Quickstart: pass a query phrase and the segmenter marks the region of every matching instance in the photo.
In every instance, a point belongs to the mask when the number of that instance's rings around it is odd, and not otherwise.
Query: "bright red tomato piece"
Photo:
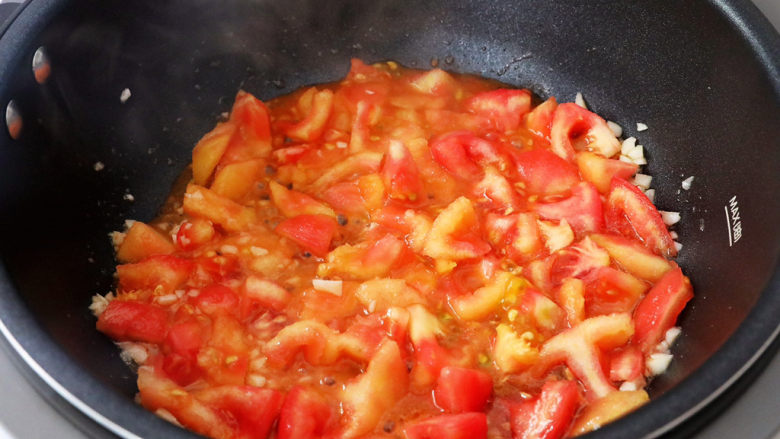
[[[513,439],[558,439],[565,435],[580,405],[580,394],[576,383],[572,381],[548,381],[542,388],[541,393],[537,399],[522,403],[511,410],[511,423],[513,435]]]
[[[585,182],[581,182],[573,187],[571,196],[560,201],[549,203],[540,203],[536,205],[536,210],[542,218],[549,219],[560,220],[565,219],[575,232],[580,235],[591,232],[598,232],[604,228],[604,217],[600,195],[596,189],[592,184]]]
[[[570,163],[545,149],[535,149],[518,153],[514,158],[517,167],[519,179],[525,184],[525,190],[531,194],[549,195],[562,194],[568,192],[580,181],[577,168]]]
[[[442,415],[424,420],[405,427],[404,431],[408,439],[481,439],[487,437],[487,416],[483,413],[472,413],[467,413],[451,415]]]
[[[163,309],[153,305],[137,302],[113,300],[100,315],[97,322],[97,329],[103,332],[116,340],[125,341],[135,341],[153,343],[160,343],[165,339],[167,324],[167,312]]]
[[[679,267],[675,266],[672,270],[668,271],[661,280],[657,282],[639,304],[634,312],[633,317],[635,324],[635,331],[633,339],[633,343],[638,346],[645,352],[649,352],[664,338],[666,331],[672,327],[686,304],[694,296],[689,279],[684,275]]]
[[[331,217],[323,215],[300,215],[295,217],[284,220],[277,225],[275,232],[280,235],[288,238],[316,256],[323,257],[328,253],[331,241],[337,229],[337,222]]]
[[[622,178],[613,178],[605,206],[605,216],[608,229],[615,231],[629,238],[639,238],[647,248],[660,255],[670,258],[676,256],[677,251],[672,238],[657,209],[645,194],[637,187]]]
[[[490,375],[479,370],[459,367],[444,367],[440,372],[434,392],[435,401],[438,406],[446,411],[453,413],[472,412],[479,412],[483,411],[492,392],[493,383]]]
[[[323,437],[325,431],[332,413],[331,409],[324,397],[314,391],[301,386],[296,386],[290,390],[285,399],[281,409],[278,428],[278,439],[315,439]]]

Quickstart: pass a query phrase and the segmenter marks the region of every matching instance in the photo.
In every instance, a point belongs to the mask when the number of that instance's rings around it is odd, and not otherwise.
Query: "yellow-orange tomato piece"
[[[174,253],[176,249],[170,238],[158,230],[144,223],[136,221],[128,230],[125,235],[124,239],[117,251],[117,258],[120,262],[127,263],[137,262],[149,257],[157,255],[166,255]]]

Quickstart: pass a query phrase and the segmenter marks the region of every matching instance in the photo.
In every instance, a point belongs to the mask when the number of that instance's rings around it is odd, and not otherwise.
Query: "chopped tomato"
[[[118,340],[125,341],[136,341],[152,343],[159,343],[163,341],[166,335],[167,322],[168,316],[165,310],[156,306],[138,302],[113,300],[100,315],[97,322],[97,329]]]
[[[591,182],[598,190],[601,194],[607,194],[610,189],[610,183],[614,177],[628,179],[634,176],[638,169],[638,165],[614,159],[605,158],[590,152],[584,151],[577,154],[576,160],[579,170],[584,180]]]
[[[523,182],[525,190],[530,194],[551,195],[567,193],[580,181],[576,167],[546,149],[533,149],[515,155],[514,160],[518,170],[519,179]]]
[[[196,185],[205,185],[210,178],[228,147],[230,141],[237,128],[235,123],[228,122],[219,124],[210,132],[205,135],[199,140],[192,153],[192,159],[193,179]]]
[[[239,299],[236,293],[226,286],[216,284],[210,285],[202,289],[192,302],[203,312],[209,315],[219,313],[229,313],[235,310],[238,304]]]
[[[595,279],[588,287],[586,293],[586,307],[589,315],[597,315],[632,311],[642,295],[649,288],[646,283],[630,274],[610,267],[600,267],[595,274]]]
[[[469,152],[469,142],[477,142],[481,140],[469,132],[456,132],[444,135],[432,141],[431,146],[431,152],[435,161],[441,165],[450,173],[464,180],[477,180],[482,173],[482,169],[477,165]]]
[[[450,413],[479,412],[483,411],[492,392],[493,383],[490,375],[479,370],[456,367],[443,367],[440,372],[434,392],[435,404]]]
[[[313,101],[309,112],[304,119],[286,130],[286,134],[291,138],[308,142],[318,139],[322,134],[325,129],[326,123],[331,114],[333,107],[333,91],[326,89],[314,93]]]
[[[526,126],[528,129],[536,134],[548,139],[550,138],[552,121],[555,110],[558,105],[555,98],[551,97],[531,111],[526,118]]]
[[[516,130],[520,125],[523,118],[531,109],[531,95],[528,90],[508,89],[499,89],[481,93],[476,95],[469,100],[466,105],[469,110],[490,120],[494,128],[500,132],[504,132]]]
[[[492,167],[487,169],[483,178],[474,187],[472,193],[478,197],[477,202],[486,206],[491,209],[496,209],[505,212],[510,212],[520,210],[525,204],[512,184],[502,175]]]
[[[414,342],[415,356],[416,360],[415,367],[412,371],[412,377],[414,384],[427,386],[435,382],[442,369],[451,363],[452,359],[450,353],[444,348],[434,338],[430,338]]]
[[[145,289],[152,290],[159,286],[167,291],[171,291],[185,283],[192,269],[192,264],[190,260],[174,256],[154,256],[133,264],[126,264],[117,266],[120,290],[124,291],[141,290]]]
[[[557,107],[554,114],[551,129],[551,150],[560,157],[570,162],[575,160],[575,150],[589,150],[607,158],[614,156],[620,149],[620,143],[602,118],[574,103],[564,103]]]
[[[295,164],[299,162],[303,157],[309,153],[312,149],[306,146],[297,145],[277,149],[273,151],[273,155],[280,164]]]
[[[194,320],[189,320],[175,324],[169,329],[165,339],[165,345],[169,351],[164,355],[162,367],[168,377],[178,384],[184,386],[188,385],[201,377],[202,373],[197,363],[197,355],[203,343],[203,331],[199,323]]]
[[[322,195],[322,199],[332,206],[335,211],[353,215],[366,215],[367,211],[364,204],[364,200],[361,194],[360,187],[355,182],[345,182],[335,184],[327,189]]]
[[[590,238],[609,253],[611,258],[615,260],[623,269],[635,276],[653,282],[660,280],[672,267],[672,263],[664,258],[653,253],[637,241],[628,239],[624,237],[608,234],[591,234]]]
[[[487,438],[487,416],[483,413],[477,413],[472,412],[452,415],[442,415],[434,417],[408,425],[404,429],[405,434],[408,439],[483,439]]]
[[[609,266],[610,260],[608,253],[595,244],[589,237],[587,237],[576,244],[563,249],[556,253],[550,270],[550,279],[553,285],[558,285],[568,278],[576,278],[590,280],[596,273],[593,271]]]
[[[283,401],[283,397],[281,393],[275,390],[248,386],[221,386],[193,392],[194,396],[208,406],[227,414],[233,419],[234,438],[263,439],[267,438],[275,421],[279,415]]]
[[[98,327],[118,341],[142,342],[148,357],[137,356],[139,399],[150,410],[172,415],[179,424],[214,439],[327,438],[485,439],[487,435],[520,438],[562,438],[593,430],[647,401],[646,391],[618,391],[618,387],[645,386],[646,358],[655,351],[691,295],[691,286],[670,257],[675,245],[651,202],[627,182],[638,166],[616,160],[621,145],[602,118],[570,102],[559,105],[553,97],[534,108],[530,91],[495,87],[496,83],[440,70],[410,71],[391,61],[369,65],[354,59],[348,76],[339,82],[308,87],[265,103],[239,91],[231,115],[200,140],[193,151],[192,180],[183,194],[172,194],[155,228],[138,222],[124,234],[111,234],[118,248],[117,286],[112,296],[92,300]],[[167,225],[178,223],[171,241]]]
[[[274,231],[280,235],[288,238],[313,254],[320,257],[324,257],[327,253],[332,239],[337,229],[337,222],[331,217],[323,215],[299,215],[285,220],[278,224]]]
[[[271,199],[280,211],[287,217],[293,217],[301,215],[323,215],[330,216],[335,218],[336,215],[333,209],[318,201],[311,196],[305,193],[290,189],[272,180],[269,185]]]
[[[176,235],[176,242],[180,248],[186,251],[194,250],[202,245],[207,243],[213,239],[216,233],[212,224],[209,220],[198,218],[192,218],[182,223]]]
[[[601,361],[601,349],[610,349],[624,344],[630,339],[634,332],[634,325],[628,313],[591,317],[578,325],[560,333],[547,340],[540,351],[540,369],[545,370],[557,364],[564,362],[571,371],[584,385],[588,399],[593,400],[603,397],[612,392],[617,391],[606,377]]]
[[[656,253],[666,257],[675,257],[677,252],[674,242],[659,212],[643,192],[638,188],[622,178],[613,178],[605,206],[605,215],[608,228],[630,238],[636,237],[643,241],[646,247]]]
[[[613,381],[617,382],[626,381],[633,381],[642,377],[645,365],[644,356],[640,350],[633,346],[629,346],[615,353],[611,357],[609,367],[609,378]]]
[[[598,232],[604,228],[604,217],[601,200],[598,192],[592,184],[585,182],[581,182],[573,187],[570,197],[560,201],[548,203],[540,203],[536,205],[535,209],[543,219],[566,220],[575,232],[579,234],[583,234],[589,232]]]
[[[128,230],[122,243],[117,250],[117,259],[123,262],[137,262],[151,256],[160,255],[167,255],[175,252],[177,250],[168,236],[154,228],[141,222],[136,221]]]
[[[413,203],[420,201],[423,197],[423,189],[418,170],[416,165],[409,151],[401,142],[393,140],[390,143],[381,172],[385,188],[389,197],[397,201]]]
[[[220,166],[248,160],[267,157],[271,150],[271,132],[269,112],[264,103],[250,94],[240,90],[236,97],[230,116],[230,121],[235,124],[237,128],[232,137],[229,144],[220,160]]]
[[[513,439],[556,439],[564,437],[568,430],[580,405],[580,395],[577,385],[571,381],[548,381],[544,385],[537,399],[524,402],[512,408],[511,413],[511,423]]]
[[[687,277],[683,275],[681,269],[677,266],[666,273],[641,301],[634,312],[634,319],[636,327],[633,343],[640,347],[645,352],[650,352],[663,338],[667,330],[674,326],[676,320],[688,301],[693,297],[691,285]]]
[[[315,391],[301,386],[296,386],[289,391],[282,405],[278,428],[278,439],[316,439],[322,437],[332,415],[332,411],[325,398]]]

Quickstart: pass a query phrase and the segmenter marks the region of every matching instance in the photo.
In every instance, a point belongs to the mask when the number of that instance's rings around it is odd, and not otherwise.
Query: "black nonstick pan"
[[[194,436],[155,417],[134,403],[135,379],[108,338],[97,332],[88,307],[92,295],[112,289],[113,256],[107,233],[121,228],[125,219],[151,220],[189,160],[192,146],[230,106],[237,90],[242,88],[266,100],[306,85],[336,80],[346,74],[351,56],[370,61],[393,60],[410,67],[427,68],[434,64],[452,71],[478,74],[532,90],[540,99],[554,95],[565,102],[581,91],[593,110],[624,127],[626,136],[637,135],[645,145],[659,209],[681,212],[682,222],[675,227],[684,246],[677,261],[693,281],[697,296],[681,317],[682,332],[670,370],[651,384],[652,402],[629,416],[587,436],[631,438],[685,435],[717,412],[717,399],[743,378],[759,358],[772,358],[780,326],[780,36],[749,1],[581,0],[411,1],[391,0],[179,1],[31,0],[19,8],[0,34],[0,107],[11,129],[0,128],[0,331],[34,378],[102,427],[90,433],[101,436],[186,438]],[[689,191],[681,187],[682,180],[695,177]],[[651,128],[638,134],[636,122],[645,123]]]

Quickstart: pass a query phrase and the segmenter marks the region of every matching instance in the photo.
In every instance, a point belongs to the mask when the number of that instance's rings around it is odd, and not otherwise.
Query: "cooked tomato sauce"
[[[619,160],[620,143],[601,117],[572,103],[558,104],[553,97],[535,106],[531,93],[474,77],[404,69],[391,62],[369,66],[355,59],[345,80],[304,89],[266,103],[240,91],[230,114],[195,145],[191,170],[159,219],[149,224],[134,222],[119,240],[116,295],[96,308],[99,329],[117,341],[135,342],[140,403],[194,431],[215,438],[405,437],[410,438],[560,438],[592,430],[646,402],[647,360],[664,347],[662,341],[692,294],[691,285],[674,262],[675,244],[653,203],[631,181],[638,165]]]

